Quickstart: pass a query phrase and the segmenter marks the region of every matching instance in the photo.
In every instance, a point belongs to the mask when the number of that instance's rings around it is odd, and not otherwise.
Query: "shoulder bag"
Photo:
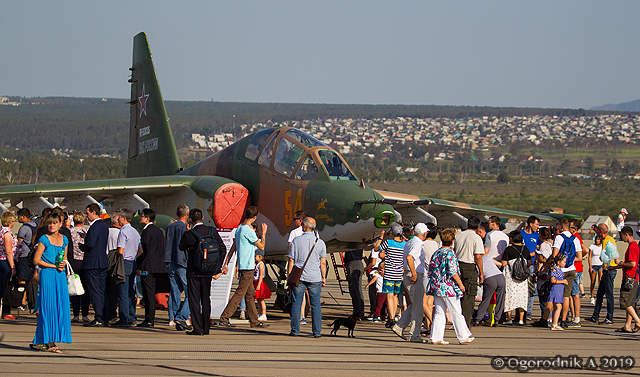
[[[303,268],[300,268],[294,265],[288,277],[287,282],[288,286],[291,287],[297,287],[299,283],[301,276],[302,273],[314,249],[318,239],[318,237],[317,236],[312,247],[302,267]]]
[[[622,286],[624,291],[630,291],[632,290],[638,274],[638,270],[640,262],[640,255],[639,253],[639,258],[637,262],[636,263],[636,272],[633,278],[625,275]]]

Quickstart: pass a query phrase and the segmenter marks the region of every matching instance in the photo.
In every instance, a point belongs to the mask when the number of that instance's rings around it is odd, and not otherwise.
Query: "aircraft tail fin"
[[[133,51],[133,61],[131,71],[131,80],[130,121],[130,129],[127,171],[127,177],[137,177],[171,175],[178,173],[181,169],[177,151],[166,112],[162,96],[156,75],[146,34],[142,32],[134,36]]]

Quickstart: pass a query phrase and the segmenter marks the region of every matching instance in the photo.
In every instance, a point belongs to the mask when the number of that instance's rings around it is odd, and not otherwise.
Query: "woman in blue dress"
[[[63,353],[56,347],[56,342],[67,343],[72,343],[70,327],[70,303],[65,270],[69,240],[59,232],[62,225],[62,220],[58,214],[52,212],[44,221],[47,228],[47,233],[41,237],[34,258],[34,265],[41,267],[39,288],[40,308],[35,335],[31,348],[57,353]]]

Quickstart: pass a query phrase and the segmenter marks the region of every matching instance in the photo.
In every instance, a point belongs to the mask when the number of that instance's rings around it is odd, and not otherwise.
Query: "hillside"
[[[640,112],[640,99],[628,102],[616,104],[608,104],[596,107],[591,108],[591,110],[598,111],[615,111],[636,112]]]

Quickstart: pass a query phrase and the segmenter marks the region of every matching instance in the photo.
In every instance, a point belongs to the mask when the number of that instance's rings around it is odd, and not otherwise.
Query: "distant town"
[[[390,119],[320,119],[280,123],[302,129],[346,156],[366,156],[373,158],[377,155],[391,152],[399,144],[411,147],[437,145],[450,147],[440,152],[430,152],[412,157],[423,160],[455,160],[456,156],[466,151],[469,160],[483,159],[487,161],[505,162],[506,156],[499,152],[487,153],[501,147],[507,147],[519,143],[530,147],[522,150],[538,149],[549,143],[565,146],[571,145],[594,146],[604,143],[611,145],[625,144],[640,145],[640,115],[604,115],[579,117],[543,116],[482,117],[461,119],[429,118],[422,119],[405,117]],[[191,134],[192,148],[204,150],[218,151],[253,131],[275,125],[270,123],[241,124],[243,135],[224,133],[213,135]],[[544,162],[543,158],[534,154],[511,154],[511,162]]]

